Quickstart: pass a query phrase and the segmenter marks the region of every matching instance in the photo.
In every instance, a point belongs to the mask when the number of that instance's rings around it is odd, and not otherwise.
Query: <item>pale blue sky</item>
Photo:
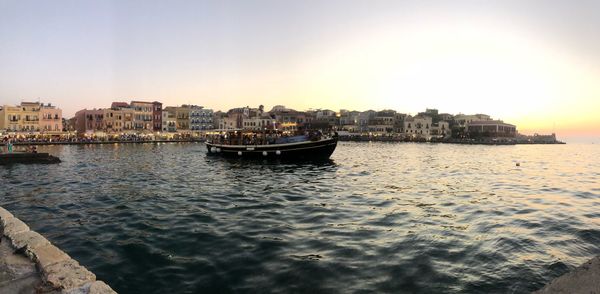
[[[159,100],[169,104],[194,103],[218,109],[261,104],[282,104],[301,109],[310,107],[343,108],[359,110],[389,108],[411,113],[433,106],[448,112],[487,112],[495,116],[541,128],[550,124],[536,108],[541,104],[553,104],[544,110],[555,114],[566,109],[574,114],[580,109],[572,105],[574,100],[582,105],[597,100],[595,85],[600,61],[600,1],[276,1],[22,1],[0,0],[0,104],[14,104],[24,100],[40,100],[58,104],[68,117],[81,108],[107,107],[111,101],[136,99]],[[488,67],[490,56],[497,56],[494,70],[481,75],[489,76],[480,90],[471,90],[467,79]],[[521,102],[531,97],[532,102],[514,108],[494,106],[498,97],[513,96],[514,92],[501,92],[512,84],[524,97],[507,97],[510,103]],[[477,55],[479,39],[485,48],[479,60],[465,65],[470,71],[459,72],[466,56]],[[511,69],[517,75],[526,72],[528,88],[505,78],[512,76]],[[565,71],[575,79],[559,90],[554,85]],[[513,65],[536,58],[538,50],[544,58],[521,69]],[[553,70],[558,74],[541,79],[535,75]],[[559,91],[574,92],[585,89],[574,98]],[[445,51],[428,52],[435,46],[451,48]],[[502,68],[505,62],[514,63],[511,68]],[[495,97],[489,87],[501,91]],[[507,70],[500,76],[493,75],[500,70]],[[465,74],[465,81],[455,78]],[[510,55],[502,55],[503,50],[510,51]],[[583,79],[587,84],[576,84]],[[531,117],[540,118],[533,123]]]

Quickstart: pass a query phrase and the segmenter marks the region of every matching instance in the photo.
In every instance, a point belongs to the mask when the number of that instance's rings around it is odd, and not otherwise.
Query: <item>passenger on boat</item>
[[[314,131],[316,132],[311,132],[309,135],[309,140],[312,141],[316,141],[320,140],[322,135],[320,131]]]
[[[28,152],[31,153],[37,153],[37,147],[35,146],[29,146],[27,149]]]

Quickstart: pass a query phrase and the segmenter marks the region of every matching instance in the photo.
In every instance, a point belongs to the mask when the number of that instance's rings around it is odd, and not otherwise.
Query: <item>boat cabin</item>
[[[229,130],[213,135],[208,138],[208,141],[213,144],[228,145],[266,145],[279,144],[294,143],[310,141],[319,141],[324,135],[319,131],[298,131],[293,133],[289,132],[285,132],[278,130],[269,130],[259,131],[243,130]]]

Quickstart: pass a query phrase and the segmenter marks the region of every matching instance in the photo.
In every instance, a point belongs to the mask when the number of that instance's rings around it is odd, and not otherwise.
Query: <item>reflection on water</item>
[[[550,279],[600,253],[600,185],[600,147],[595,145],[527,146],[470,146],[402,143],[340,143],[330,162],[315,164],[251,162],[206,156],[204,144],[166,144],[71,146],[43,147],[63,160],[61,165],[1,167],[0,172],[1,194],[0,203],[94,272],[121,293],[272,292],[367,292],[524,293],[539,288]]]

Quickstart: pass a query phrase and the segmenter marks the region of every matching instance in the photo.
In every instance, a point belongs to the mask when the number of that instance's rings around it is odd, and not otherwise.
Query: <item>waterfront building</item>
[[[454,116],[453,120],[455,124],[459,127],[466,127],[468,123],[474,122],[477,121],[490,121],[492,120],[490,116],[485,114],[480,114],[468,115],[462,114],[458,114]]]
[[[369,132],[369,122],[375,117],[376,113],[376,111],[372,110],[368,110],[359,113],[357,121],[357,125],[360,132],[365,133]]]
[[[223,120],[226,116],[226,113],[223,112],[219,110],[220,111],[217,111],[213,112],[213,128],[216,129],[221,129],[221,128],[223,124]]]
[[[250,130],[254,130],[258,131],[268,129],[272,129],[276,128],[276,121],[268,115],[264,114],[258,117],[246,118],[243,121],[243,129]],[[291,130],[297,126],[294,122],[289,124],[279,124],[287,130]]]
[[[114,133],[119,132],[130,132],[134,131],[135,115],[135,109],[131,107],[128,103],[124,102],[113,102],[110,109],[104,109],[104,130]]]
[[[360,112],[358,111],[350,111],[341,109],[339,113],[340,114],[339,118],[340,130],[346,131],[349,132],[358,132],[360,131],[358,123],[359,119]]]
[[[432,123],[432,118],[429,116],[418,115],[413,117],[408,115],[404,121],[404,135],[413,138],[420,138],[429,139],[431,134],[430,135],[430,130]]]
[[[110,108],[106,108],[108,109],[102,109],[103,111],[103,130],[105,130],[109,133],[114,132],[121,132],[122,128],[121,124],[122,118],[120,118],[118,114],[119,110]]]
[[[21,131],[29,132],[33,132],[40,131],[39,122],[40,111],[41,105],[39,102],[22,102],[20,106],[22,108],[21,117]]]
[[[330,128],[338,128],[339,126],[339,118],[336,112],[332,110],[326,109],[324,110],[318,110],[315,114],[315,119],[319,121],[326,121],[328,124]]]
[[[382,135],[387,134],[391,134],[394,132],[396,124],[396,111],[392,110],[383,110],[375,113],[372,119],[369,120],[368,128],[368,132],[372,134]]]
[[[0,111],[0,130],[4,130],[16,132],[17,131],[21,131],[21,120],[22,108],[18,106],[14,106],[4,105]]]
[[[326,130],[337,129],[341,129],[340,120],[336,112],[331,110],[325,109],[317,109],[315,110],[310,110],[306,111],[306,124],[308,128],[315,129]]]
[[[75,129],[79,135],[95,133],[95,132],[104,130],[104,109],[96,109],[90,110],[84,109],[76,112],[75,115]]]
[[[339,119],[340,125],[344,126],[347,125],[353,125],[357,124],[358,119],[360,112],[356,111],[350,111],[342,109],[341,109],[339,113],[340,114]]]
[[[449,122],[445,121],[440,121],[432,123],[430,130],[430,138],[445,138],[450,136],[451,134],[451,130]]]
[[[247,105],[246,107],[236,108],[231,109],[226,113],[227,119],[226,128],[231,128],[231,121],[235,121],[233,128],[235,128],[239,129],[243,128],[243,121],[246,116],[246,118],[250,117],[250,109]]]
[[[435,124],[436,124],[441,121],[444,120],[439,113],[438,109],[428,108],[426,108],[425,112],[421,112],[417,114],[420,116],[428,116],[432,118],[432,123]]]
[[[230,129],[262,130],[266,128],[274,128],[274,122],[270,114],[264,111],[264,106],[261,105],[257,108],[243,107],[230,109],[227,113],[219,112],[213,115],[215,126],[216,128],[225,130]],[[282,106],[275,106],[280,110],[286,109]]]
[[[130,107],[134,109],[134,116],[133,125],[134,129],[138,132],[143,131],[152,131],[154,128],[153,120],[154,104],[151,102],[135,101],[130,102]]]
[[[175,113],[176,123],[176,127],[178,131],[185,130],[189,130],[190,128],[190,109],[185,105],[178,107],[174,107]]]
[[[21,104],[17,106],[13,106],[5,105],[0,108],[0,129],[16,132],[38,132],[41,130],[40,125],[40,117],[42,116],[41,109],[43,104],[39,102],[21,102]],[[62,116],[58,110],[53,109],[52,107],[48,107],[44,112],[48,118],[51,112],[53,114],[58,114],[59,118],[55,119],[51,115],[51,119],[45,120],[42,125],[49,130],[54,130],[56,125],[58,125],[58,129],[63,130],[60,123]]]
[[[394,133],[399,134],[403,134],[404,132],[404,121],[408,115],[404,113],[397,113],[395,114]]]
[[[176,110],[175,107],[165,107],[162,112],[161,125],[162,125],[161,130],[164,132],[176,132],[177,130]]]
[[[189,117],[190,121],[190,129],[194,131],[207,130],[212,129],[213,119],[213,113],[212,109],[205,109],[204,107],[195,105],[189,105],[190,113]]]
[[[103,130],[109,133],[118,133],[123,132],[124,128],[123,110],[116,108],[108,108],[103,110],[103,126],[104,124]]]
[[[76,117],[73,117],[69,119],[64,119],[63,117],[63,124],[66,132],[72,132],[76,131]]]
[[[155,102],[152,102],[152,110],[153,110],[152,114],[153,130],[156,131],[161,131],[162,127],[162,103],[157,101],[153,101]]]
[[[289,109],[282,106],[278,106],[273,108],[269,113],[269,115],[264,115],[264,113],[261,117],[257,118],[267,125],[262,127],[270,128],[273,123],[268,121],[271,119],[275,121],[275,125],[272,127],[285,131],[294,132],[302,128],[311,121],[305,112],[297,111],[293,109]]]
[[[507,124],[500,120],[485,120],[481,121],[472,121],[467,124],[466,128],[469,136],[473,138],[474,137],[489,137],[493,138],[498,137],[515,137],[516,133],[516,126],[511,124]]]
[[[320,120],[323,119],[330,119],[328,118],[336,117],[336,112],[332,110],[326,109],[318,109],[315,111],[316,119]]]
[[[42,132],[49,133],[53,133],[62,132],[63,130],[62,114],[62,110],[54,106],[49,103],[45,105],[42,103],[40,106],[40,115],[39,128]]]
[[[236,117],[232,117],[227,116],[223,117],[219,124],[219,129],[224,130],[239,129],[237,126],[237,119]]]
[[[134,126],[135,110],[132,108],[122,108],[123,116],[123,130],[126,131],[130,131],[134,130]]]

